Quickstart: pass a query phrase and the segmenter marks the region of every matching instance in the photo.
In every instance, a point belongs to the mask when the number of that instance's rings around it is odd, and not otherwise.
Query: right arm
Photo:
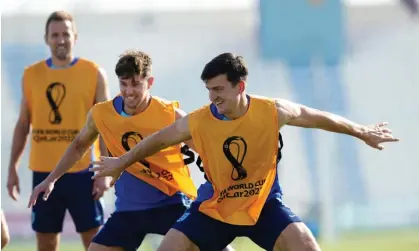
[[[187,113],[184,111],[178,108],[176,108],[175,111],[175,115],[176,121],[181,119],[185,117],[186,115],[187,117]],[[188,140],[184,142],[183,142],[186,146],[195,151],[196,148],[194,144],[192,139],[191,139],[189,140]]]
[[[14,130],[12,142],[11,156],[10,157],[8,178],[7,187],[9,195],[12,199],[17,200],[20,192],[20,189],[18,173],[18,163],[22,155],[26,145],[27,140],[31,125],[29,108],[28,105],[24,90],[24,81],[22,78],[22,97],[20,107],[19,117]]]
[[[27,103],[28,102],[23,92],[20,107],[19,117],[15,127],[12,142],[12,146],[9,167],[9,172],[17,172],[18,167],[18,163],[22,155],[27,142],[28,134],[29,134],[31,125],[29,108]],[[23,87],[23,79],[22,81],[22,89]]]
[[[59,162],[56,167],[49,175],[46,179],[46,182],[54,182],[60,178],[64,174],[78,161],[80,160],[95,141],[98,137],[99,133],[92,117],[91,110],[87,116],[86,124],[67,149],[65,153]]]

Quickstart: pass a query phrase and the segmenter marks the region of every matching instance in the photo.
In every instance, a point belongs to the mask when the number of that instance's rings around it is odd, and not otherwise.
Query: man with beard
[[[108,100],[109,94],[104,71],[94,62],[73,56],[73,49],[77,36],[75,23],[71,14],[63,11],[54,12],[48,17],[45,28],[45,41],[51,52],[51,57],[45,60],[33,64],[25,68],[22,79],[22,86],[23,92],[18,120],[15,126],[9,167],[8,184],[8,191],[13,200],[17,200],[20,190],[18,172],[18,163],[25,147],[30,130],[32,127],[29,168],[33,171],[33,187],[42,182],[55,167],[69,145],[84,125],[87,113],[94,104]],[[103,154],[107,154],[106,147],[97,141],[94,145],[81,160],[73,165],[68,171],[56,184],[56,188],[47,201],[41,200],[32,208],[32,227],[37,236],[38,251],[51,251],[58,250],[60,232],[62,231],[65,212],[68,210],[75,224],[76,231],[80,234],[86,250],[99,228],[103,223],[103,210],[100,199],[109,187],[109,179],[104,179],[92,181],[91,174],[88,170],[91,161],[99,155],[99,151]]]

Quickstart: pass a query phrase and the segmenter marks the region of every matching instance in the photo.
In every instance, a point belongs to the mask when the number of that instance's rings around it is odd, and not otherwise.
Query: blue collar
[[[231,120],[229,119],[222,114],[219,113],[215,105],[215,104],[212,103],[210,106],[210,108],[212,115],[216,118],[220,120]],[[247,95],[248,102],[250,105],[250,96]]]
[[[77,57],[75,58],[74,58],[70,64],[66,66],[61,67],[53,65],[52,60],[52,58],[49,58],[45,61],[48,67],[53,69],[57,69],[68,68],[75,65],[78,62],[79,58]]]
[[[122,116],[126,117],[130,117],[131,115],[125,113],[124,108],[123,110],[124,106],[123,98],[122,96],[118,96],[113,99],[113,105],[116,112]]]

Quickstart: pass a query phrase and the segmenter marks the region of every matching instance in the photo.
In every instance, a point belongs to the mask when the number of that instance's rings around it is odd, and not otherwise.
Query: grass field
[[[342,238],[338,243],[334,244],[321,243],[322,250],[325,251],[419,251],[419,229],[417,230],[387,231],[368,233],[358,233],[348,234],[342,237]],[[11,240],[13,242],[8,247],[3,250],[7,251],[37,251],[33,242],[20,242]],[[248,240],[243,238],[237,238],[233,244],[234,248],[239,251],[257,251],[261,250]],[[63,242],[60,251],[83,251],[82,246],[76,242]],[[154,251],[145,244],[138,251]]]

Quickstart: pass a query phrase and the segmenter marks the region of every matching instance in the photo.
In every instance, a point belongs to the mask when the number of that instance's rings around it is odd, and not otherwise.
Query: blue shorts
[[[55,186],[47,201],[42,200],[43,193],[40,194],[35,205],[32,209],[32,227],[34,231],[41,233],[58,233],[62,232],[65,215],[67,208],[73,220],[77,231],[81,233],[100,226],[104,224],[103,213],[103,208],[101,202],[93,199],[92,191],[93,187],[92,172],[84,172],[80,173],[68,173],[63,175],[55,184]],[[44,172],[33,172],[33,187],[41,183],[49,174]]]
[[[273,250],[276,240],[284,229],[290,224],[294,222],[301,222],[300,218],[294,214],[291,210],[280,201],[276,199],[270,199],[265,205],[262,211],[259,219],[255,226],[240,226],[228,224],[214,219],[202,213],[198,210],[200,203],[195,201],[191,206],[173,227],[186,235],[193,243],[199,247],[201,251],[217,251],[222,250],[228,245],[237,237],[248,237],[255,243],[266,250]]]
[[[186,208],[183,204],[173,204],[150,209],[134,211],[122,211],[114,212],[97,235],[94,237],[93,242],[104,246],[113,247],[120,247],[127,251],[136,251],[139,247],[147,234],[157,234],[164,235],[168,232],[179,217],[185,212]]]

